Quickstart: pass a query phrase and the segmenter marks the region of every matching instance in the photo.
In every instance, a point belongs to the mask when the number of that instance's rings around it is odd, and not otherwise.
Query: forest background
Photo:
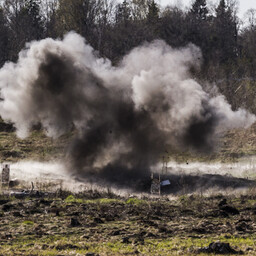
[[[207,0],[195,0],[190,7],[185,10],[175,6],[162,7],[156,0],[126,0],[119,2],[111,0],[2,0],[0,7],[0,66],[9,61],[17,61],[19,53],[29,41],[38,40],[49,37],[54,38],[62,38],[65,33],[72,30],[82,35],[91,46],[96,50],[98,55],[110,59],[115,65],[133,48],[144,43],[159,39],[163,40],[173,47],[177,48],[185,46],[191,42],[201,48],[203,57],[201,70],[191,70],[193,76],[207,86],[216,85],[221,93],[225,95],[233,108],[243,107],[256,114],[256,10],[250,9],[245,16],[247,20],[241,21],[237,15],[237,2],[233,0],[220,0],[213,9],[207,6]]]

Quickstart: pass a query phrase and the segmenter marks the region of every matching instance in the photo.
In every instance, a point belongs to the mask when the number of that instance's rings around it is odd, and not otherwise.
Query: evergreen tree
[[[211,30],[210,21],[208,14],[208,10],[206,2],[206,0],[195,0],[192,5],[192,6],[187,15],[186,20],[186,24],[187,28],[186,32],[187,36],[187,41],[193,43],[201,48],[203,53],[205,62],[208,62],[210,51],[209,47],[210,42],[209,42]]]
[[[239,63],[240,67],[243,71],[243,75],[247,77],[256,77],[256,53],[255,49],[256,41],[256,10],[252,9],[249,9],[247,13],[249,23],[247,27],[244,28],[240,35],[239,42],[241,54],[241,58]]]
[[[215,53],[220,62],[223,63],[233,60],[237,57],[238,53],[237,38],[238,34],[237,30],[237,18],[232,12],[231,7],[226,4],[225,0],[220,0],[218,7],[216,9],[216,16],[214,20],[214,31],[215,39],[213,47],[215,47],[216,51]]]
[[[158,22],[159,17],[159,13],[160,11],[158,6],[154,0],[153,0],[149,2],[148,6],[148,10],[147,19],[149,23],[154,24]]]
[[[6,18],[4,14],[2,7],[0,10],[0,67],[8,60],[9,42],[9,30],[7,26],[7,23]]]
[[[190,12],[193,16],[194,19],[199,21],[206,20],[207,18],[208,13],[208,9],[206,4],[206,0],[195,0],[195,1],[192,5],[192,7],[190,11]]]
[[[162,16],[160,20],[160,24],[159,28],[160,32],[160,38],[164,39],[167,43],[174,47],[186,46],[185,45],[189,42],[186,35],[187,31],[184,12],[180,9],[176,7],[169,7],[165,9],[165,10],[162,14]]]

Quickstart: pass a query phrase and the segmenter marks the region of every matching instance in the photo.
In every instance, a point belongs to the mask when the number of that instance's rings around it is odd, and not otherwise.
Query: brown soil
[[[83,251],[84,255],[92,251],[101,255],[138,255],[138,252],[122,254],[120,250],[109,252],[110,249],[104,247],[98,250],[94,243],[102,244],[110,243],[141,248],[145,248],[155,241],[164,241],[170,239],[212,239],[220,237],[252,237],[256,229],[256,200],[255,196],[224,197],[220,195],[211,197],[183,196],[171,202],[166,198],[152,200],[146,199],[141,200],[136,198],[124,199],[125,198],[87,200],[83,197],[67,199],[55,198],[28,198],[20,200],[6,198],[0,201],[1,206],[0,229],[0,236],[2,248],[0,254],[8,251],[7,255],[44,255],[51,255],[66,255],[74,255],[64,253],[68,250],[76,252]],[[187,253],[190,248],[183,248],[183,256]],[[29,254],[28,248],[33,249],[33,254]],[[248,255],[256,252],[253,247]],[[160,253],[156,255],[174,255],[169,253],[164,254]],[[244,245],[244,250],[249,246]],[[60,242],[65,238],[65,242]],[[11,249],[15,248],[15,252]]]

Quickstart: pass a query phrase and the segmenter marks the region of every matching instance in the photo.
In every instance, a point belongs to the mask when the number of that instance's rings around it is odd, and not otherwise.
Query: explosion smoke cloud
[[[80,132],[77,137],[70,145],[67,155],[69,166],[78,175],[93,179],[98,178],[121,185],[139,177],[143,177],[150,169],[158,163],[160,156],[166,148],[175,146],[203,151],[212,150],[213,141],[217,131],[237,127],[251,125],[255,120],[255,116],[242,109],[234,112],[223,96],[219,95],[212,97],[202,89],[201,85],[190,77],[190,67],[200,68],[201,51],[193,45],[180,49],[173,49],[161,40],[135,48],[128,55],[124,57],[119,66],[113,67],[109,60],[97,57],[94,51],[81,36],[72,32],[65,36],[63,40],[46,39],[38,42],[29,43],[26,48],[21,52],[17,63],[7,63],[0,71],[0,80],[1,96],[3,100],[0,104],[0,114],[5,121],[14,123],[19,137],[26,137],[34,124],[41,123],[49,136],[57,137],[74,127]]]

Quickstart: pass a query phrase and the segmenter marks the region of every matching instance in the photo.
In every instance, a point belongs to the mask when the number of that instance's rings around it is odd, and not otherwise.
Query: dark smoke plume
[[[201,55],[199,49],[192,45],[182,49],[175,50],[160,40],[134,49],[124,58],[118,67],[113,67],[108,60],[96,57],[92,48],[86,44],[83,38],[74,33],[68,33],[63,41],[50,39],[30,43],[25,50],[21,52],[17,63],[7,63],[0,71],[0,78],[1,96],[3,100],[0,104],[0,114],[4,120],[14,123],[19,137],[25,137],[34,124],[41,123],[46,132],[49,136],[56,137],[75,127],[79,133],[67,150],[67,167],[78,176],[93,181],[100,180],[119,185],[127,185],[132,181],[146,176],[152,169],[156,167],[165,149],[175,146],[204,152],[213,150],[215,136],[217,131],[231,128],[251,125],[255,120],[255,116],[241,109],[233,113],[230,106],[222,95],[212,97],[203,90],[200,84],[191,78],[189,71],[192,65],[199,67],[198,61]]]
[[[215,144],[214,141],[214,137],[215,131],[217,128],[219,124],[220,117],[217,116],[213,107],[209,106],[208,102],[205,102],[201,111],[201,118],[198,119],[197,116],[192,116],[190,120],[189,124],[182,137],[184,142],[185,147],[186,145],[190,146],[190,145],[198,151],[207,153],[211,153],[214,149]]]

